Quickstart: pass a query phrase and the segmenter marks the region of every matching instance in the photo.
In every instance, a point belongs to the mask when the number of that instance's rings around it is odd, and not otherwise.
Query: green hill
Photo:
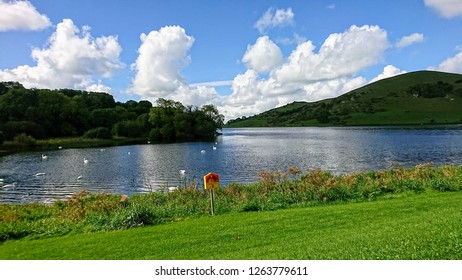
[[[462,123],[462,75],[431,71],[417,71],[377,81],[332,99],[328,99],[316,102],[296,102],[249,117],[244,117],[229,121],[225,127],[253,127],[276,126],[336,126],[377,125],[409,125],[432,124],[457,124]]]

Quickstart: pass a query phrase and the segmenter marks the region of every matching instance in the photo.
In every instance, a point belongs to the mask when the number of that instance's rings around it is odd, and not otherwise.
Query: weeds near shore
[[[241,184],[233,183],[215,191],[215,214],[221,214],[233,212],[267,211],[293,207],[305,207],[332,203],[369,201],[399,195],[417,194],[427,191],[458,191],[462,189],[462,167],[452,165],[437,167],[429,163],[410,168],[395,166],[388,170],[364,172],[340,175],[335,175],[328,171],[316,169],[302,173],[296,166],[289,167],[287,171],[263,171],[258,174],[259,181],[252,184]],[[197,183],[194,178],[191,182],[184,181],[181,188],[172,192],[155,192],[133,195],[126,201],[121,201],[122,195],[94,194],[84,191],[77,193],[66,201],[58,201],[51,205],[35,203],[20,205],[0,205],[0,242],[10,239],[16,239],[25,237],[32,238],[61,235],[72,232],[76,233],[115,230],[171,222],[193,216],[207,215],[210,211],[209,197],[207,192],[197,188]]]

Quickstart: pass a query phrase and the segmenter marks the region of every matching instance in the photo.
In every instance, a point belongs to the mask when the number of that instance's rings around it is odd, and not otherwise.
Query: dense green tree
[[[75,127],[77,131],[77,135],[81,135],[90,128],[90,122],[91,124],[90,116],[90,112],[86,106],[84,102],[82,96],[77,95],[73,97],[72,96],[72,100],[67,108],[63,108],[65,112],[62,118],[68,118],[67,120]]]
[[[119,113],[116,108],[106,108],[104,109],[96,109],[91,112],[91,119],[92,127],[103,127],[112,128],[113,125],[118,122],[122,120],[122,119]]]
[[[47,134],[47,137],[69,136],[77,134],[77,130],[71,122],[73,115],[71,114],[72,102],[70,98],[58,91],[42,90],[37,91],[37,101],[36,105],[28,109],[27,114],[27,120],[37,122],[43,127]]]
[[[452,93],[453,89],[454,89],[452,85],[446,82],[439,81],[435,83],[421,84],[415,85],[408,88],[408,93],[418,96],[426,98],[429,98],[444,97],[449,94]]]
[[[116,103],[112,95],[106,93],[96,92],[92,92],[90,93],[86,92],[82,92],[81,96],[88,109],[88,110],[92,111],[96,109],[101,109],[112,108],[116,107]]]
[[[37,102],[37,94],[35,90],[29,90],[22,88],[15,88],[8,89],[8,92],[0,96],[0,121],[6,122],[7,121],[20,121],[25,119],[25,115],[29,108],[36,106]]]
[[[11,89],[24,89],[23,85],[18,82],[0,82],[0,95],[2,95],[8,92],[10,88]]]
[[[130,137],[134,138],[141,137],[145,136],[146,132],[145,128],[144,128],[142,123],[136,120],[125,120],[127,121],[122,121],[117,123],[113,126],[112,133],[113,135],[117,136],[126,137]]]
[[[208,122],[212,122],[210,124],[214,126],[215,130],[220,129],[221,129],[224,124],[224,116],[220,114],[218,110],[215,106],[211,104],[206,104],[208,105],[203,105],[201,110],[205,113]]]
[[[42,126],[34,122],[30,121],[10,121],[1,125],[0,129],[3,131],[6,140],[13,140],[16,135],[20,134],[24,134],[29,135],[37,139],[41,139],[46,138],[47,134]]]
[[[206,105],[199,109],[193,106],[184,107],[181,103],[170,100],[160,99],[156,102],[158,106],[151,108],[149,116],[149,120],[153,128],[150,133],[150,138],[154,140],[163,141],[178,141],[206,139],[212,139],[216,136],[217,130],[222,128],[224,118],[213,105]]]

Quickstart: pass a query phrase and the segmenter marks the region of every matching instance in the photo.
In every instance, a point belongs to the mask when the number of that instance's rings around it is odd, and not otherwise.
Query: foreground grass
[[[162,225],[101,233],[79,234],[33,240],[9,240],[0,245],[0,259],[398,259],[462,259],[462,191],[447,193],[428,191],[419,195],[395,195],[377,201],[305,208],[299,208],[265,212],[235,213],[217,216],[190,217],[184,220]]]

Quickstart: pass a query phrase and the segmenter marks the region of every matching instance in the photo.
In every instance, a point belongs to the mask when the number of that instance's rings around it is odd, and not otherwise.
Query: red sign
[[[206,190],[209,189],[217,189],[220,187],[219,176],[218,174],[212,173],[208,173],[208,174],[204,176],[204,187]]]

